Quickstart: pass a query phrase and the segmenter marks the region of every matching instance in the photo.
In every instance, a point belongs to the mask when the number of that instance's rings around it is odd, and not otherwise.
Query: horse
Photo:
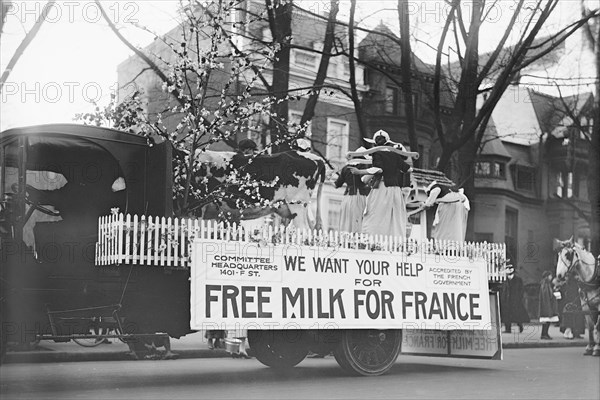
[[[582,310],[585,314],[588,329],[589,341],[585,350],[584,355],[600,356],[600,283],[599,278],[600,274],[598,260],[595,260],[593,255],[580,245],[573,242],[572,238],[566,241],[556,241],[555,245],[558,251],[558,258],[556,274],[558,280],[564,280],[569,273],[573,272],[578,278],[579,291]]]

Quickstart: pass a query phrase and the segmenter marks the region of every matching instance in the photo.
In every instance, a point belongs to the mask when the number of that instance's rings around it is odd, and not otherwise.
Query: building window
[[[567,172],[563,171],[559,171],[556,176],[556,187],[555,192],[558,197],[565,198],[574,198],[574,175],[572,171]]]
[[[299,111],[289,110],[288,115],[289,128],[288,130],[290,134],[296,134],[300,127],[300,123],[303,113]],[[304,137],[310,138],[312,135],[311,125],[311,121],[308,121],[305,132],[304,133]]]
[[[475,168],[475,174],[478,176],[489,176],[490,174],[490,163],[488,162],[477,162]]]
[[[404,97],[404,93],[400,89],[399,96],[400,96],[399,100],[399,104],[398,115],[405,117],[406,115],[406,102]],[[412,94],[413,108],[413,115],[416,119],[418,116],[419,109],[418,104],[418,96],[417,92]]]
[[[350,75],[350,63],[345,61],[341,61],[342,65],[342,77],[349,77]]]
[[[398,115],[398,89],[393,87],[386,87],[385,107],[385,111],[387,114]]]
[[[329,161],[344,163],[346,159],[346,154],[348,151],[349,125],[348,121],[329,118],[327,120],[327,144],[326,155]]]
[[[535,191],[535,170],[532,168],[520,166],[517,166],[515,172],[516,172],[515,181],[516,189],[530,191]]]
[[[403,91],[401,89],[398,94],[399,98],[398,99],[398,108],[397,115],[401,116],[402,117],[406,117],[406,104]],[[419,102],[419,97],[417,93],[413,93],[412,95],[413,107],[413,115],[416,119],[417,118],[419,114],[419,107],[418,100]]]
[[[302,69],[306,69],[312,71],[317,71],[317,66],[318,54],[304,51],[298,49],[294,49],[294,60],[296,66]]]
[[[341,200],[337,199],[329,199],[328,204],[328,230],[331,231],[338,230],[340,222],[341,214]]]
[[[328,76],[333,77],[344,80],[348,80],[350,76],[350,63],[339,58],[331,60],[328,71]]]
[[[475,169],[475,175],[479,177],[505,179],[506,175],[505,170],[505,163],[497,162],[484,161],[476,162]]]

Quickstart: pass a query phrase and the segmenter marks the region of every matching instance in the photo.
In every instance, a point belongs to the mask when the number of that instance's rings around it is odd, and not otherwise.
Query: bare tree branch
[[[0,38],[3,32],[3,27],[5,23],[8,13],[12,6],[11,1],[0,0]]]
[[[304,126],[308,121],[312,120],[319,96],[320,90],[316,89],[322,86],[327,76],[327,73],[335,36],[335,29],[338,11],[339,11],[339,0],[330,0],[330,8],[329,17],[327,22],[326,31],[323,44],[323,51],[316,76],[313,85],[315,88],[311,92],[305,106],[303,114],[299,125]]]
[[[36,36],[44,22],[46,17],[56,2],[53,0],[47,2],[31,30],[27,33],[25,37],[14,53],[0,78],[0,94],[2,91],[4,85],[18,61],[26,49]],[[4,3],[3,5],[2,11],[4,11]]]
[[[485,65],[479,73],[479,77],[477,83],[479,87],[482,82],[488,75],[492,67],[496,61],[499,55],[503,50],[505,46],[507,40],[510,35],[517,20],[523,5],[524,0],[520,0],[516,7],[514,12],[508,25],[501,39]]]
[[[401,70],[402,83],[401,87],[403,92],[404,100],[405,112],[407,124],[409,141],[412,151],[418,151],[418,141],[415,123],[411,69],[412,60],[411,60],[410,31],[409,9],[408,0],[398,0],[397,6],[398,10],[400,30],[401,52],[400,68]],[[420,159],[414,160],[415,167],[420,167]]]
[[[441,62],[443,46],[451,23],[454,19],[454,14],[459,4],[460,0],[453,0],[449,14],[444,26],[437,49],[436,58],[434,78],[433,91],[434,102],[433,103],[433,110],[437,136],[443,148],[446,144],[444,128],[441,120],[440,107],[441,98],[440,94],[441,86]]]
[[[233,40],[232,36],[221,26],[221,31],[225,36],[227,38],[230,45],[233,48],[237,55],[242,57],[250,66],[252,70],[259,78],[267,91],[271,91],[271,84],[267,81],[262,72],[250,59],[247,53],[240,50]],[[214,18],[208,7],[206,11],[210,18]]]
[[[356,87],[355,52],[355,37],[354,22],[356,7],[356,0],[351,0],[350,17],[348,27],[349,49],[350,84],[351,90],[351,96],[356,112],[356,117],[358,122],[359,132],[362,140],[367,137],[364,116],[362,110],[362,104]]]
[[[595,44],[596,40],[600,40],[600,39],[596,38],[593,33],[590,24],[584,24],[586,25],[582,28],[585,36],[588,42],[588,48],[593,51],[594,49]],[[588,9],[585,4],[585,0],[580,0],[581,16],[583,18],[590,13],[591,10]]]

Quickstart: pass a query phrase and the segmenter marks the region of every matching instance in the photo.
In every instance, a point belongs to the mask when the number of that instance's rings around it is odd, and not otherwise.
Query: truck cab
[[[2,291],[2,333],[3,351],[7,341],[32,342],[37,335],[51,333],[65,335],[89,332],[85,316],[94,314],[97,307],[119,308],[131,323],[131,329],[155,332],[164,330],[159,318],[151,319],[157,323],[144,326],[138,319],[151,311],[157,288],[179,285],[186,293],[187,278],[178,274],[165,278],[165,271],[129,271],[117,268],[99,268],[94,265],[95,247],[98,236],[98,218],[113,212],[172,216],[172,187],[170,145],[166,142],[101,127],[66,124],[53,124],[10,129],[0,133],[0,256]],[[188,322],[183,321],[176,333],[186,333]],[[49,315],[63,311],[65,315],[52,319]]]

